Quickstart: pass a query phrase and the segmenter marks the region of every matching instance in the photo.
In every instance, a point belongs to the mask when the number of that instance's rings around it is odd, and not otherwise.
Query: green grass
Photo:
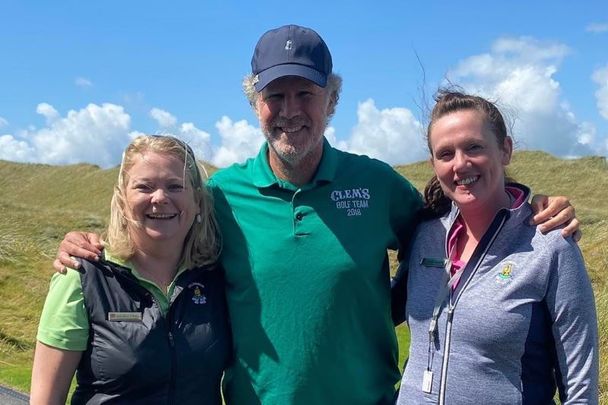
[[[22,392],[29,392],[31,365],[37,324],[48,286],[57,245],[67,231],[75,229],[100,232],[104,227],[109,210],[109,202],[118,169],[103,170],[90,165],[53,166],[33,164],[22,164],[0,161],[0,303],[0,384],[11,386]],[[605,274],[608,268],[608,201],[606,193],[608,189],[608,166],[603,158],[590,157],[576,160],[562,160],[541,152],[520,152],[515,154],[509,175],[532,188],[533,192],[554,195],[568,195],[576,207],[577,215],[583,224],[584,237],[580,244],[594,287],[598,311],[600,332],[600,386],[601,403],[608,404],[608,298],[608,285]],[[395,168],[421,190],[431,175],[429,163],[421,162]],[[401,325],[397,331],[400,347],[400,365],[406,359],[409,340],[408,329]]]

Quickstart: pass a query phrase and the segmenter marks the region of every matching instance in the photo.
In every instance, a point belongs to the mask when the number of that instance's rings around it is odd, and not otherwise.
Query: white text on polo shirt
[[[369,207],[370,192],[368,188],[353,188],[355,189],[336,190],[332,191],[330,195],[331,200],[335,202],[337,209],[345,210],[347,216],[358,216],[362,215],[361,209],[365,209]]]

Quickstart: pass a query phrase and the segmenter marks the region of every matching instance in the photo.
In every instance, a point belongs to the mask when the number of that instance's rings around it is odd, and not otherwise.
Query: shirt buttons
[[[297,221],[301,221],[303,218],[303,214],[299,212],[298,212],[295,217]]]

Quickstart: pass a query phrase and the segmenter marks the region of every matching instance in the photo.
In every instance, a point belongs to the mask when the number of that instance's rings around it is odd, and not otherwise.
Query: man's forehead
[[[285,76],[274,80],[269,83],[262,91],[273,91],[278,89],[297,88],[309,88],[324,89],[313,82],[307,79],[301,77],[295,76]]]

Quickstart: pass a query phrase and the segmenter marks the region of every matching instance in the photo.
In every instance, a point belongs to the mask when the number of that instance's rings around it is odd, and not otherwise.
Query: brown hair
[[[432,158],[432,151],[430,137],[434,123],[444,116],[457,111],[470,110],[478,111],[484,115],[485,119],[496,139],[498,145],[502,147],[508,134],[504,118],[495,104],[479,96],[469,95],[457,90],[445,89],[441,89],[435,94],[434,99],[436,103],[431,113],[426,135],[428,149]],[[436,175],[434,175],[424,188],[424,197],[425,203],[422,213],[423,219],[435,218],[443,215],[449,211],[451,206],[451,200],[445,196]]]

